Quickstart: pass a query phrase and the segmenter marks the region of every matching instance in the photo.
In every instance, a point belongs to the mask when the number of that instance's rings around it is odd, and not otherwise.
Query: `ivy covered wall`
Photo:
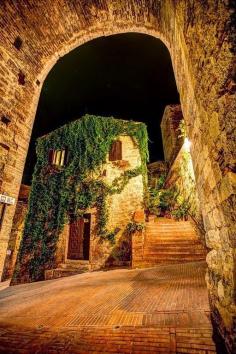
[[[107,224],[109,211],[106,204],[106,197],[121,192],[132,178],[142,175],[146,185],[146,163],[148,159],[148,138],[145,124],[131,121],[118,120],[111,117],[101,117],[86,115],[80,119],[66,125],[39,139],[37,143],[37,161],[34,172],[29,204],[29,211],[26,219],[24,232],[12,283],[40,280],[44,278],[44,270],[53,268],[55,264],[55,255],[58,237],[64,226],[69,220],[69,215],[76,217],[84,213],[88,208],[96,207],[98,215],[97,226],[97,235],[102,239],[114,241],[115,232],[107,229]],[[141,159],[141,164],[135,168],[127,169],[109,185],[97,177],[105,162],[113,141],[122,135],[128,135],[138,147]],[[67,149],[68,156],[66,165],[61,167],[50,165],[49,160],[49,153],[50,149],[57,150]]]

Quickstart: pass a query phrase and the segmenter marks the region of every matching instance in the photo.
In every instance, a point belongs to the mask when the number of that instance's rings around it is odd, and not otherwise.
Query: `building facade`
[[[18,283],[51,278],[72,274],[86,270],[103,268],[109,266],[129,265],[131,254],[131,243],[130,236],[127,231],[127,225],[132,221],[135,211],[144,209],[144,187],[146,180],[146,164],[142,147],[147,145],[146,137],[140,140],[136,137],[141,130],[146,133],[146,128],[144,124],[99,117],[86,116],[79,120],[69,124],[39,139],[37,150],[38,158],[34,174],[28,213],[17,264],[12,283]],[[82,131],[85,135],[81,139]],[[107,139],[105,144],[105,135]]]

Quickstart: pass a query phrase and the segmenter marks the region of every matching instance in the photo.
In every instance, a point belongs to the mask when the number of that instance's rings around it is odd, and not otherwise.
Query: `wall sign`
[[[0,194],[0,202],[3,203],[13,205],[15,204],[15,198],[2,194]]]

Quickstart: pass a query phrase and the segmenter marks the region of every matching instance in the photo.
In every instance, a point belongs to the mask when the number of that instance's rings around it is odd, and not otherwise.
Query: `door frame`
[[[95,229],[95,209],[93,208],[94,209],[90,209],[84,212],[83,215],[86,214],[90,214],[90,226],[89,245],[89,259],[87,260],[72,260],[68,258],[68,248],[69,244],[70,228],[70,223],[67,224],[66,231],[66,236],[67,234],[65,245],[65,258],[64,256],[65,262],[73,261],[82,262],[87,262],[91,263],[92,255],[92,242]]]

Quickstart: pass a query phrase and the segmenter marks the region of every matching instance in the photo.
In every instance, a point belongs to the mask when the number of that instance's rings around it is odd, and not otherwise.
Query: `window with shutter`
[[[53,164],[53,162],[54,150],[50,149],[48,155],[48,160],[49,164]]]
[[[122,160],[122,145],[121,141],[118,140],[113,142],[109,153],[109,160],[112,161]]]
[[[51,165],[62,167],[66,165],[68,161],[68,149],[66,148],[62,150],[54,150],[50,149],[49,151],[48,160]]]

